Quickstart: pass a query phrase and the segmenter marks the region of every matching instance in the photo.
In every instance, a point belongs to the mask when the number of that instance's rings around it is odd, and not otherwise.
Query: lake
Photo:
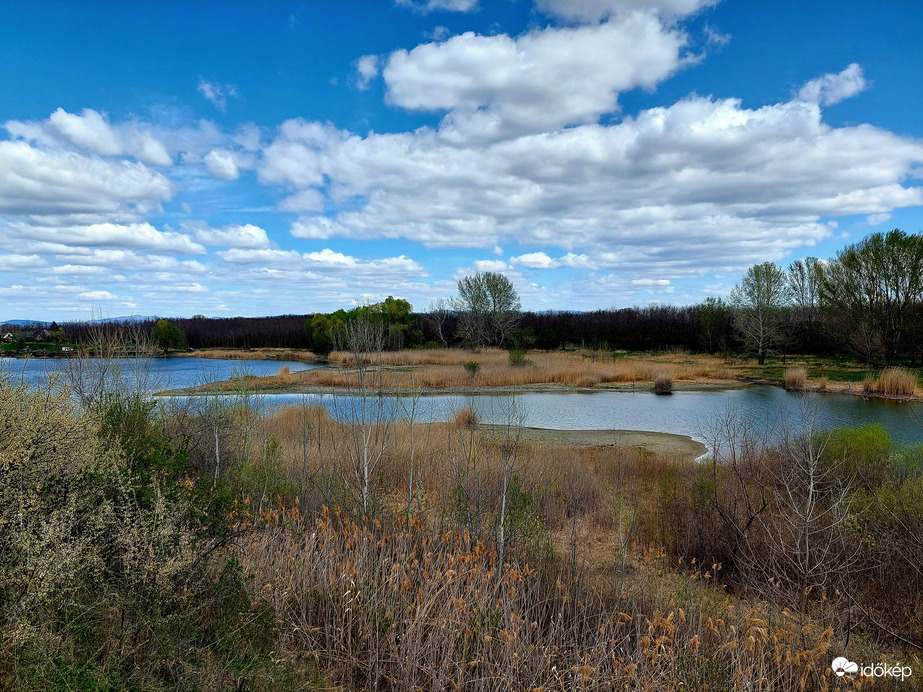
[[[606,390],[594,392],[529,392],[516,394],[430,395],[418,398],[416,421],[447,421],[457,410],[470,405],[484,423],[505,423],[509,418],[519,425],[541,428],[583,430],[606,429],[640,430],[681,434],[706,443],[715,425],[729,415],[750,421],[756,430],[776,438],[783,423],[800,430],[807,423],[818,429],[880,423],[898,443],[923,444],[923,425],[914,418],[912,404],[844,395],[788,392],[772,386],[754,386],[724,391],[678,391],[662,397],[647,391]],[[115,361],[123,376],[131,381],[136,370],[149,368],[148,379],[154,390],[177,389],[247,374],[261,376],[276,374],[285,365],[293,372],[319,366],[304,362],[183,358],[129,359]],[[262,394],[251,400],[262,407],[320,403],[340,419],[354,417],[359,408],[348,396],[329,394]],[[0,369],[9,376],[33,387],[47,380],[48,374],[64,366],[56,359],[0,359]],[[409,398],[382,397],[385,415],[398,419],[409,417]],[[378,398],[370,398],[370,409],[378,406]],[[915,406],[923,417],[923,405]]]
[[[199,385],[208,382],[226,380],[243,374],[258,376],[275,375],[283,366],[288,366],[292,372],[314,368],[314,364],[301,362],[268,360],[210,359],[188,357],[172,358],[132,359],[116,359],[113,363],[123,378],[130,380],[143,376],[149,384],[148,390],[177,389]],[[0,358],[0,371],[15,381],[22,381],[31,387],[46,383],[50,373],[59,373],[73,361],[62,359],[26,359]],[[92,369],[95,359],[86,359]]]

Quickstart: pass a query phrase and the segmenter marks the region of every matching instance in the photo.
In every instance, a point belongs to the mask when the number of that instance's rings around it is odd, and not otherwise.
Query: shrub
[[[252,680],[253,664],[261,657],[271,667],[272,621],[253,601],[240,568],[223,552],[230,534],[230,505],[160,435],[148,402],[116,396],[103,397],[94,411],[83,410],[71,399],[71,391],[53,383],[48,389],[19,387],[0,382],[0,531],[0,689],[160,689],[169,684],[178,689],[236,689]]]
[[[844,479],[853,475],[857,476],[857,480],[872,487],[878,485],[881,481],[892,450],[892,442],[888,434],[880,424],[871,424],[856,428],[845,428],[822,434],[823,464],[826,468],[834,470],[836,475]]]
[[[786,390],[802,390],[805,386],[807,378],[807,373],[805,369],[800,367],[786,369],[783,376],[784,385]]]
[[[480,369],[480,365],[476,360],[471,360],[464,363],[464,367],[465,371],[469,374],[472,382]]]
[[[518,348],[513,348],[509,350],[509,365],[514,367],[526,365],[528,362],[523,351]]]
[[[672,378],[667,373],[660,371],[655,374],[654,379],[653,391],[657,394],[668,394],[672,393],[673,385]]]
[[[477,415],[471,407],[464,407],[454,414],[452,421],[452,424],[457,427],[463,429],[471,429],[477,426],[479,419]]]

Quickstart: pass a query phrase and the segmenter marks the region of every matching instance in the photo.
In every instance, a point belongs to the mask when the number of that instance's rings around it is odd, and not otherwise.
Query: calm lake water
[[[282,367],[288,366],[292,372],[309,369],[317,366],[309,363],[286,361],[212,359],[181,357],[179,358],[119,359],[113,362],[124,378],[133,379],[140,370],[145,370],[144,376],[149,378],[150,388],[156,390],[176,389],[194,386],[212,381],[226,380],[241,375],[267,376],[276,374]],[[31,387],[46,383],[49,375],[69,366],[65,359],[24,359],[0,358],[0,371],[15,381],[22,381]]]
[[[541,428],[581,430],[639,430],[682,434],[707,443],[714,426],[729,416],[752,423],[754,431],[771,439],[780,436],[783,424],[798,432],[808,426],[818,429],[861,426],[870,423],[880,423],[898,443],[923,444],[923,426],[913,416],[914,406],[904,403],[865,399],[855,396],[794,393],[772,386],[754,386],[741,389],[722,391],[680,391],[668,396],[659,396],[647,391],[619,391],[464,395],[431,395],[418,398],[415,421],[446,421],[463,407],[470,406],[484,423],[504,424],[510,419],[517,425]],[[330,394],[275,394],[259,397],[259,406],[322,404],[336,417],[347,419],[356,417],[359,407],[350,397]],[[385,397],[380,401],[387,417],[409,419],[411,402],[409,398]],[[370,412],[377,410],[378,398],[370,397],[367,404]],[[916,405],[922,418],[923,405]]]
[[[798,431],[808,425],[821,429],[880,423],[897,443],[923,444],[923,425],[913,417],[914,405],[852,396],[787,392],[779,387],[753,386],[727,391],[679,391],[665,397],[647,391],[543,392],[515,394],[433,395],[418,398],[415,419],[421,421],[446,420],[463,407],[471,406],[484,423],[505,423],[508,419],[519,425],[542,428],[583,430],[604,429],[640,430],[681,434],[705,442],[717,423],[729,416],[750,421],[756,430],[773,439],[785,424]],[[275,374],[285,365],[293,372],[318,366],[302,362],[219,360],[188,358],[117,361],[128,380],[139,367],[149,365],[151,383],[156,390],[177,389],[247,374],[263,376]],[[251,398],[251,402],[264,408],[319,402],[339,418],[354,418],[360,407],[347,396],[327,394],[266,394]],[[0,369],[9,376],[35,386],[47,380],[48,374],[64,365],[56,359],[0,359]],[[388,418],[409,418],[410,399],[384,396],[381,403]],[[377,410],[378,399],[371,397],[368,410]],[[923,418],[923,404],[915,405],[919,415]]]

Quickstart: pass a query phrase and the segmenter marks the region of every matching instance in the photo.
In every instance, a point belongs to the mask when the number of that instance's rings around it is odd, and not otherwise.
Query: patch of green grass
[[[830,381],[847,382],[862,382],[868,371],[864,364],[848,355],[824,356],[812,355],[789,355],[783,364],[781,356],[769,356],[763,366],[759,366],[754,360],[752,364],[741,367],[738,371],[741,375],[748,377],[775,379],[782,379],[785,370],[791,367],[804,367],[808,372],[808,379],[815,379],[826,378]]]

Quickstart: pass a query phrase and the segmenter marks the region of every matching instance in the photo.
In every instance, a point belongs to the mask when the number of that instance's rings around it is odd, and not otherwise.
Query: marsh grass
[[[722,359],[710,356],[682,356],[667,354],[641,359],[625,357],[590,357],[586,354],[567,352],[532,352],[511,358],[509,350],[485,349],[477,353],[456,349],[429,349],[388,352],[375,356],[375,364],[381,367],[380,386],[387,391],[407,391],[414,388],[431,389],[462,389],[471,387],[534,386],[538,385],[585,388],[613,385],[652,385],[657,377],[679,382],[735,378]],[[354,387],[356,383],[355,354],[334,351],[327,360],[334,368],[279,374],[272,377],[247,379],[252,387],[272,389],[281,386],[296,385],[331,388]],[[218,387],[231,388],[228,384],[218,383]]]
[[[876,395],[898,397],[908,397],[913,396],[918,384],[918,377],[912,372],[902,368],[886,368],[877,379],[869,374],[863,384],[863,390],[867,393]]]
[[[802,390],[805,388],[807,380],[807,372],[805,368],[801,367],[787,368],[783,375],[783,381],[786,390]]]
[[[251,535],[243,549],[249,566],[262,577],[264,596],[288,624],[281,655],[307,655],[333,676],[364,689],[406,690],[589,689],[820,689],[832,681],[828,653],[834,641],[831,628],[779,615],[773,622],[766,606],[745,606],[713,592],[714,569],[695,571],[680,580],[666,571],[663,552],[646,551],[634,559],[627,597],[616,594],[584,571],[553,564],[534,564],[522,555],[501,566],[493,548],[463,531],[436,532],[414,517],[406,523],[399,515],[387,526],[377,521],[355,521],[336,509],[308,522],[291,511],[263,533]]]

